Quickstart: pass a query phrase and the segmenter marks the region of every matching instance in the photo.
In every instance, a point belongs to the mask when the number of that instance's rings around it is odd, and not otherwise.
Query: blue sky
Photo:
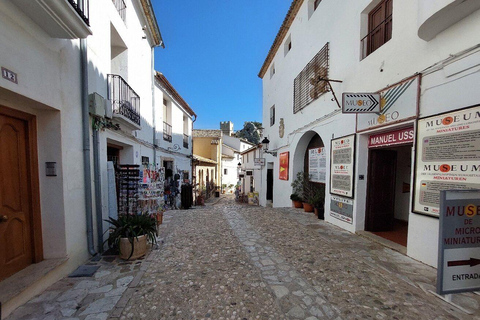
[[[187,0],[152,0],[155,12],[166,48],[155,48],[155,70],[162,72],[179,93],[199,116],[193,127],[199,129],[218,129],[221,121],[233,121],[235,130],[241,130],[245,121],[262,121],[262,84],[257,75],[264,61],[291,3],[291,0]]]

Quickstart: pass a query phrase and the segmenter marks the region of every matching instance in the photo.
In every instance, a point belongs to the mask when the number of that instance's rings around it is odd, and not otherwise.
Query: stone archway
[[[310,177],[310,164],[309,162],[310,150],[318,151],[325,147],[324,143],[319,134],[314,131],[308,131],[299,139],[293,157],[292,172],[294,179],[299,172],[303,171]],[[307,188],[311,191],[311,195],[315,194],[320,195],[325,199],[325,191],[326,177],[323,176],[322,182],[318,181],[319,175],[317,174],[309,182]],[[320,209],[319,218],[323,218],[323,204],[321,208],[317,204],[317,208]],[[322,165],[326,169],[326,158],[324,155]],[[319,159],[316,157],[317,163]],[[318,165],[316,168],[318,173]],[[313,154],[315,158],[317,155]]]

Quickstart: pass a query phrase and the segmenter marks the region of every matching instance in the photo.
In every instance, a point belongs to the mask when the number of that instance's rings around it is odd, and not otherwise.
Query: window
[[[329,69],[329,43],[327,43],[312,59],[298,75],[294,81],[294,100],[293,113],[297,113],[322,95],[328,91],[328,83],[323,79],[328,79]]]
[[[314,9],[315,11],[322,0],[314,0]]]
[[[273,62],[272,65],[270,69],[270,77],[274,77],[273,76],[275,73],[275,65]]]
[[[226,169],[224,169],[224,175],[227,175],[228,174],[228,170]]]
[[[270,109],[270,126],[273,126],[275,123],[275,105],[273,105]]]
[[[286,56],[289,51],[291,50],[292,46],[291,35],[289,35],[285,42],[284,47],[284,55]]]
[[[165,99],[163,99],[163,138],[165,141],[172,142],[172,134],[171,115],[171,103],[167,102],[169,101]]]
[[[368,34],[363,38],[361,42],[362,52],[362,59],[369,55],[391,39],[392,35],[392,10],[393,0],[383,0],[372,10],[368,14]]]
[[[142,157],[142,165],[148,167],[149,165],[149,157],[143,156]]]

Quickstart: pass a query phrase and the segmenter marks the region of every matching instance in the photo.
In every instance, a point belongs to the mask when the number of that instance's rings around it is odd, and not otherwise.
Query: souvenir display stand
[[[158,170],[145,168],[140,173],[139,190],[138,207],[140,213],[155,215],[157,220],[158,224],[162,223],[164,207],[164,192],[165,170],[164,168],[159,168]]]
[[[118,214],[138,214],[138,205],[139,191],[138,189],[140,177],[140,171],[138,165],[120,165],[118,172],[119,186],[118,209]]]

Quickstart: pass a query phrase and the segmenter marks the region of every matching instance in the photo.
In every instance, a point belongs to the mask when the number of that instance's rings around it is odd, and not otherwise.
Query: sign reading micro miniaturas
[[[342,98],[342,113],[380,113],[380,98],[381,98],[379,93],[343,93]]]
[[[439,244],[437,276],[437,293],[442,295],[470,291],[476,291],[480,289],[480,190],[445,190],[440,192],[439,239]]]

